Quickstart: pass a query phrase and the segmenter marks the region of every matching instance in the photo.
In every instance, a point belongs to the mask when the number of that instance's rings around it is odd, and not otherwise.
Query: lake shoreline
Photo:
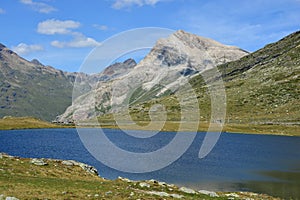
[[[181,198],[188,199],[197,199],[201,198],[210,199],[222,199],[226,198],[243,199],[250,198],[254,200],[259,199],[281,199],[264,194],[260,194],[252,192],[244,192],[240,191],[232,192],[218,192],[203,190],[198,191],[185,187],[181,187],[171,184],[154,180],[143,180],[135,181],[120,177],[115,180],[108,180],[99,176],[98,171],[92,166],[86,164],[71,160],[46,159],[42,158],[23,158],[16,156],[11,156],[4,153],[0,153],[1,172],[0,177],[0,196],[5,197],[11,196],[23,199],[24,198],[76,198],[93,197],[89,194],[94,192],[93,198],[111,199],[111,197],[130,198],[135,198],[140,197],[148,199],[159,198],[163,197],[167,199]],[[40,185],[41,183],[46,184],[54,181],[63,182],[63,187],[66,181],[66,177],[68,181],[76,183],[70,185],[66,188],[55,185],[51,188]],[[3,180],[8,180],[3,186]],[[91,184],[87,189],[86,183]],[[8,190],[3,189],[9,186]],[[83,180],[85,185],[81,185]],[[24,170],[27,171],[24,176]],[[19,179],[23,179],[22,183]],[[100,183],[101,187],[97,187]],[[31,185],[37,185],[34,187]]]
[[[29,117],[8,117],[10,118],[0,119],[0,130],[9,130],[32,129],[37,129],[50,128],[48,129],[57,128],[97,128],[114,129],[121,130],[118,126],[114,124],[105,124],[101,125],[97,124],[84,126],[78,125],[80,126],[65,124],[55,124],[38,119]],[[261,124],[231,124],[225,123],[223,127],[222,132],[226,132],[238,134],[248,134],[267,135],[290,136],[300,136],[300,125]],[[175,122],[169,122],[161,129],[147,129],[143,127],[145,126],[140,126],[140,129],[133,129],[133,126],[130,125],[122,126],[122,129],[127,130],[157,131],[158,130],[169,132],[177,131],[176,127],[177,128],[179,123],[174,121]],[[201,121],[197,131],[200,132],[207,132],[209,124]],[[183,130],[186,132],[190,132],[192,130]],[[140,123],[145,123],[144,121]]]
[[[298,193],[294,188],[299,187],[299,170],[295,171],[300,165],[298,147],[300,141],[298,137],[283,137],[268,135],[239,134],[223,133],[217,143],[210,155],[200,160],[198,156],[200,146],[205,138],[209,133],[202,132],[186,134],[195,136],[191,145],[181,157],[169,166],[158,171],[154,171],[150,173],[137,174],[120,171],[111,168],[104,164],[93,156],[83,144],[78,134],[76,129],[37,129],[33,130],[0,131],[0,144],[1,148],[0,152],[5,152],[11,155],[29,158],[43,158],[69,160],[71,159],[94,166],[100,171],[100,176],[110,180],[116,180],[118,176],[125,177],[131,180],[148,180],[153,179],[191,188],[195,190],[224,191],[248,191],[282,197],[298,197]],[[122,149],[133,152],[151,152],[166,146],[175,138],[177,132],[161,132],[153,137],[145,139],[138,139],[132,138],[120,130],[114,129],[103,129],[106,136],[117,146]],[[87,129],[87,134],[97,134],[97,129]],[[133,162],[128,162],[123,166],[131,166]],[[103,146],[101,141],[98,146]],[[5,169],[2,164],[0,169]],[[287,183],[287,177],[291,180]],[[274,182],[274,178],[279,181]]]

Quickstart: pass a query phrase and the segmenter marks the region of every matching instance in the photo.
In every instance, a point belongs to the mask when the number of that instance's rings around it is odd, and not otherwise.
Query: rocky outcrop
[[[248,54],[248,53],[236,47],[224,45],[213,40],[185,32],[181,30],[176,32],[169,37],[158,40],[154,47],[146,57],[131,70],[114,80],[106,82],[101,82],[92,90],[77,98],[69,108],[58,118],[61,120],[68,120],[72,117],[76,122],[86,119],[92,118],[103,114],[119,112],[123,107],[124,102],[131,98],[132,103],[148,100],[157,97],[165,95],[167,90],[171,88],[172,91],[176,91],[178,87],[184,84],[186,79],[220,64],[230,61],[236,60]],[[133,90],[138,91],[139,95],[134,98],[128,97],[133,94]],[[110,74],[112,67],[105,70],[105,74]],[[147,96],[149,92],[153,96]],[[162,89],[158,87],[163,86]]]
[[[60,162],[62,163],[61,164],[69,166],[79,166],[85,171],[98,176],[99,175],[98,170],[94,167],[84,163],[79,162],[72,160],[64,160]]]
[[[99,175],[97,169],[94,167],[84,163],[79,162],[72,160],[54,160],[57,162],[61,163],[62,165],[71,166],[78,166],[82,168],[83,170],[87,172],[98,176]],[[34,158],[29,162],[31,163],[38,166],[45,166],[49,164],[44,160],[46,159],[40,159]]]
[[[28,161],[32,164],[38,166],[45,166],[49,165],[48,162],[52,162],[59,163],[63,165],[72,167],[73,166],[77,166],[81,167],[84,171],[94,175],[99,176],[98,170],[94,167],[90,165],[72,160],[64,160],[54,159],[36,158],[32,158]],[[13,159],[20,159],[19,157],[8,155],[4,153],[0,153],[0,159],[6,158]]]

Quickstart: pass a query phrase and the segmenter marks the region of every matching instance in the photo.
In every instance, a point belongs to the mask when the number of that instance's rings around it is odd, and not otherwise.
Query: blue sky
[[[271,42],[275,42],[285,36],[300,29],[300,0],[253,0],[249,1],[233,0],[84,0],[77,0],[73,1],[67,0],[0,0],[0,42],[17,52],[21,56],[29,60],[36,58],[44,64],[68,71],[77,71],[84,59],[95,46],[100,44],[104,40],[123,31],[136,28],[147,27],[161,27],[176,30],[181,29],[195,34],[214,39],[225,44],[237,46],[248,51],[254,51]]]

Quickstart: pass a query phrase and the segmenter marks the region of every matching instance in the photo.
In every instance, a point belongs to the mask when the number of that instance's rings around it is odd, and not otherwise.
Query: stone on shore
[[[6,197],[5,200],[20,200],[18,198],[14,197]]]
[[[79,164],[79,165],[84,171],[85,169],[85,171],[98,176],[99,174],[98,175],[98,170],[92,166],[82,163]]]
[[[30,163],[31,163],[38,166],[44,166],[49,164],[47,163],[42,159],[32,158],[34,159],[31,159]]]
[[[158,196],[163,197],[169,197],[176,198],[180,199],[184,197],[183,195],[175,194],[171,194],[164,192],[152,191],[149,191],[145,192],[145,193]]]
[[[149,184],[145,182],[141,182],[140,184],[139,182],[139,186],[143,188],[144,187],[150,188],[150,184]]]
[[[219,197],[219,196],[216,192],[204,190],[199,190],[198,192],[202,194],[209,195],[207,196],[214,197]]]
[[[5,197],[2,193],[0,196],[0,200],[20,200],[18,198],[14,197]]]
[[[198,193],[194,190],[189,188],[184,187],[180,187],[179,190],[179,191],[189,194],[195,194]]]
[[[130,182],[134,182],[133,181],[127,178],[124,178],[119,176],[118,179],[122,181],[130,183]]]
[[[71,160],[63,160],[61,163],[61,164],[69,166],[74,166],[75,165],[73,161]]]
[[[239,198],[239,195],[235,193],[228,193],[230,194],[225,194],[225,196],[230,197]]]

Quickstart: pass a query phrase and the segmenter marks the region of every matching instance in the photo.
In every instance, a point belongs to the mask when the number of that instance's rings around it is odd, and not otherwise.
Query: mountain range
[[[237,47],[227,46],[210,39],[202,37],[180,30],[166,38],[160,39],[146,57],[138,63],[131,59],[126,60],[122,63],[116,63],[108,67],[102,73],[90,75],[82,73],[76,73],[64,72],[42,64],[37,60],[28,61],[20,57],[3,45],[0,45],[0,116],[32,116],[50,121],[56,119],[60,121],[77,120],[86,120],[101,116],[107,117],[114,113],[122,112],[126,101],[129,103],[129,111],[133,119],[137,121],[149,120],[148,113],[152,105],[159,103],[166,105],[169,120],[180,120],[180,106],[176,100],[176,91],[185,84],[187,79],[194,89],[201,110],[200,115],[201,120],[208,121],[210,117],[211,102],[207,86],[222,78],[226,92],[226,100],[227,108],[226,123],[241,123],[266,124],[270,123],[289,124],[297,124],[300,119],[300,86],[300,32],[296,32],[287,36],[279,41],[268,45],[257,51],[249,53]],[[219,76],[212,75],[212,71],[215,66],[220,72]],[[204,76],[209,78],[204,81]],[[129,100],[126,94],[130,94]],[[72,93],[74,99],[72,104]]]
[[[167,38],[163,38],[157,41],[157,42],[148,55],[127,73],[112,81],[100,81],[96,87],[76,99],[70,107],[57,120],[64,121],[72,119],[78,121],[89,119],[105,114],[112,113],[117,113],[126,108],[126,102],[130,98],[130,104],[136,103],[167,95],[169,94],[170,90],[176,91],[184,84],[186,80],[202,72],[224,63],[238,59],[248,54],[248,52],[236,47],[224,45],[213,40],[179,30],[174,33]]]

